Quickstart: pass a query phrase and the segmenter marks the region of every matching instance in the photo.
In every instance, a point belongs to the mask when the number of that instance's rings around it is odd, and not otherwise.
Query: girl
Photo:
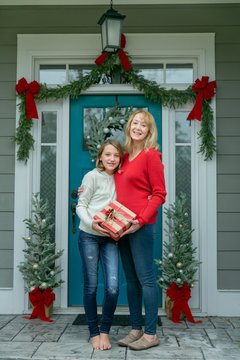
[[[116,195],[114,177],[114,173],[119,170],[122,164],[124,155],[120,144],[114,140],[106,140],[101,146],[99,150],[96,162],[96,168],[85,175],[82,182],[83,190],[78,202],[76,210],[80,220],[78,244],[83,267],[84,281],[84,305],[87,323],[89,328],[92,347],[96,349],[106,350],[111,348],[108,334],[111,326],[118,296],[118,243],[110,238],[107,231],[100,226],[99,221],[93,220],[93,216],[100,211],[111,202],[116,199]],[[102,317],[99,329],[98,325],[96,295],[97,291],[98,265],[99,260],[101,263],[104,276],[104,296],[102,308]]]

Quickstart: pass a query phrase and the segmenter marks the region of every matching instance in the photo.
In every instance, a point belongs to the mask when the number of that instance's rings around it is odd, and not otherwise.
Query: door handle
[[[72,219],[73,224],[72,229],[72,233],[76,233],[75,219],[76,217],[76,211],[77,201],[76,203],[75,201],[71,203]]]

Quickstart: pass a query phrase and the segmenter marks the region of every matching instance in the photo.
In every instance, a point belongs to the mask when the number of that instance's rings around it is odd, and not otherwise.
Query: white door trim
[[[204,264],[201,268],[199,302],[202,313],[215,314],[217,289],[216,274],[217,270],[216,203],[216,157],[206,163],[200,155],[196,155],[198,159],[198,200],[201,199],[196,224],[198,228],[196,241],[201,245],[199,249],[200,257]],[[215,77],[214,34],[126,34],[127,42],[126,50],[130,53],[134,62],[154,62],[158,59],[173,57],[184,58],[197,58],[198,66],[196,77],[208,75],[212,81]],[[92,63],[101,52],[100,47],[100,34],[66,34],[51,35],[18,35],[17,81],[23,76],[29,81],[34,80],[34,65],[36,59],[70,59],[87,63]],[[26,298],[23,291],[23,281],[21,275],[16,267],[23,258],[23,244],[22,237],[26,235],[26,230],[22,220],[30,216],[31,202],[31,196],[34,186],[33,181],[34,151],[26,165],[16,161],[15,168],[15,215],[14,228],[15,232],[14,245],[14,287],[9,298],[9,312],[18,313],[27,308]],[[168,206],[172,196],[171,191],[171,178],[169,174],[171,164],[169,162],[170,142],[168,137],[164,136],[169,133],[168,120],[171,115],[170,109],[163,109],[163,148],[168,194],[166,206]],[[62,144],[68,153],[68,144],[66,140],[68,130],[69,108],[68,100],[63,100],[63,119],[66,127]],[[61,218],[66,230],[67,226],[68,201],[61,199],[62,211]],[[62,260],[62,265],[65,269],[63,275],[65,281],[67,281],[66,239],[60,240],[60,246],[65,248],[65,255]],[[60,305],[62,309],[67,307],[66,283],[62,288]],[[64,179],[62,185],[68,193],[68,179]],[[95,92],[100,86],[92,86],[87,93]],[[109,88],[102,86],[101,89],[107,92],[114,89],[112,84]],[[116,89],[119,93],[125,85],[118,85]],[[215,115],[215,97],[212,102],[212,106]],[[199,128],[200,124],[194,124],[196,133]],[[19,119],[19,113],[17,107],[17,124]],[[229,312],[231,308],[228,304],[229,310],[224,310]],[[69,162],[66,155],[65,161]],[[128,91],[132,91],[128,85]],[[222,302],[222,314],[224,305]]]

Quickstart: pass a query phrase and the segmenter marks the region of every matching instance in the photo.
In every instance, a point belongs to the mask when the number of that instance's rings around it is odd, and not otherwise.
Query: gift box
[[[102,210],[94,216],[95,221],[96,220],[104,220],[101,224],[101,226],[109,231],[110,233],[109,235],[116,241],[119,239],[121,234],[129,228],[131,224],[128,220],[132,220],[136,219],[136,214],[121,204],[117,201],[114,201],[108,205]]]

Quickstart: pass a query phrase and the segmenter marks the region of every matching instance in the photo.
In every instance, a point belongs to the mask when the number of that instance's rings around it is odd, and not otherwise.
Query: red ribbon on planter
[[[187,118],[187,120],[192,120],[196,119],[200,121],[201,121],[203,98],[207,99],[205,100],[209,100],[215,95],[214,88],[217,88],[216,81],[208,82],[209,78],[208,76],[202,76],[202,80],[197,79],[192,87],[195,93],[198,93],[195,104],[192,110],[189,114]]]
[[[174,281],[170,286],[166,293],[174,303],[172,313],[172,321],[175,323],[181,323],[180,318],[180,314],[181,310],[184,312],[188,321],[194,323],[199,323],[203,322],[201,320],[197,321],[195,321],[193,317],[190,309],[188,303],[188,301],[191,297],[191,291],[189,287],[185,281],[180,289],[179,289],[176,283]]]
[[[50,306],[55,299],[55,294],[51,292],[54,291],[50,288],[45,289],[42,293],[41,288],[37,287],[30,293],[29,294],[29,300],[34,307],[34,308],[30,317],[25,317],[23,318],[29,319],[33,319],[38,317],[39,316],[41,320],[50,322],[54,321],[46,317],[44,304],[48,307]]]
[[[16,90],[19,95],[25,92],[26,92],[26,104],[27,120],[34,118],[38,119],[38,114],[35,102],[35,98],[38,94],[40,90],[40,86],[37,81],[33,81],[29,84],[26,79],[24,77],[19,80],[17,85],[15,86]]]
[[[119,57],[122,64],[126,72],[127,71],[131,68],[131,63],[130,63],[126,54],[124,50],[126,43],[126,38],[124,34],[121,34],[120,49],[118,52]],[[109,53],[102,53],[95,61],[96,65],[98,65],[98,66],[103,64],[108,56],[109,56]]]

